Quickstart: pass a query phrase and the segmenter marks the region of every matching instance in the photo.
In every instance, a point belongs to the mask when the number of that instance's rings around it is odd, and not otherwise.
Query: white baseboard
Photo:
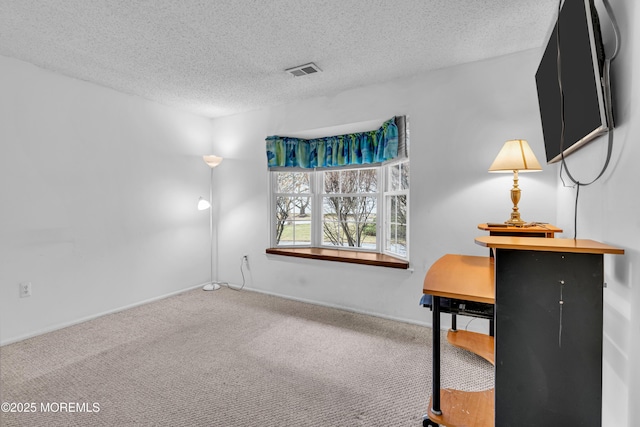
[[[53,325],[31,333],[6,340],[0,340],[0,346],[7,345],[50,332],[78,324],[104,316],[122,311],[159,300],[167,298],[184,292],[203,287],[207,282],[197,285],[191,286],[187,288],[165,294],[134,303],[107,311],[66,322]]]
[[[349,312],[366,315],[411,324],[430,327],[432,326],[431,322],[417,321],[413,319],[391,316],[365,310],[360,310],[349,307],[312,300],[304,299],[262,290],[253,288],[245,287],[244,290],[263,294],[300,302],[331,308],[333,308]]]
[[[432,327],[432,321],[417,321],[414,319],[392,316],[365,310],[360,310],[336,304],[331,304],[319,301],[299,298],[258,289],[245,287],[244,290],[296,301],[342,310],[359,314],[369,315],[375,317],[411,324],[428,327]],[[465,322],[464,330],[467,330],[480,333],[487,333],[482,326],[472,325],[473,320],[477,320],[477,318],[460,315],[458,317],[458,325],[461,326]],[[450,329],[450,325],[446,321],[441,323],[441,330],[446,331]]]

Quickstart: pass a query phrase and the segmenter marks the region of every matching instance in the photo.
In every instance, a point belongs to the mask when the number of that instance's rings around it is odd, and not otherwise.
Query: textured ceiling
[[[95,83],[209,117],[218,117],[337,92],[358,86],[381,82],[430,70],[502,55],[542,46],[555,16],[558,0],[218,0],[0,0],[0,55],[16,58],[70,76]],[[324,72],[297,78],[285,73],[284,69],[314,61]]]

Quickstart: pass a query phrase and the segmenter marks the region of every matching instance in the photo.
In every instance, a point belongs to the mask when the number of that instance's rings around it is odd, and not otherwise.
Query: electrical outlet
[[[19,284],[19,294],[21,298],[28,297],[30,297],[32,292],[32,286],[31,282],[23,282]]]
[[[249,264],[248,255],[243,255],[243,262],[246,263],[247,267]]]

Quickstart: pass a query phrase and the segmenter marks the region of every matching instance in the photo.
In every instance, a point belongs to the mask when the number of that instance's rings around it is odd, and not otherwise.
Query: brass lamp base
[[[505,224],[514,226],[519,227],[525,227],[526,222],[521,219],[518,206],[518,202],[520,201],[521,193],[518,184],[518,171],[514,170],[513,186],[511,190],[511,198],[513,205],[511,216],[509,220],[505,221]]]
[[[509,220],[505,221],[505,224],[517,227],[525,227],[527,223],[519,218],[519,213],[516,218],[516,216],[512,214],[512,216]]]

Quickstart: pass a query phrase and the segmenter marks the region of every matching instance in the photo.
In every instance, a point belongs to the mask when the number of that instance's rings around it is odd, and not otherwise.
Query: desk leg
[[[430,410],[433,414],[438,415],[442,414],[440,406],[441,395],[440,394],[440,315],[440,297],[433,295],[432,310],[433,315],[432,328],[433,345],[432,354],[432,382],[433,386],[432,395],[432,407]]]

